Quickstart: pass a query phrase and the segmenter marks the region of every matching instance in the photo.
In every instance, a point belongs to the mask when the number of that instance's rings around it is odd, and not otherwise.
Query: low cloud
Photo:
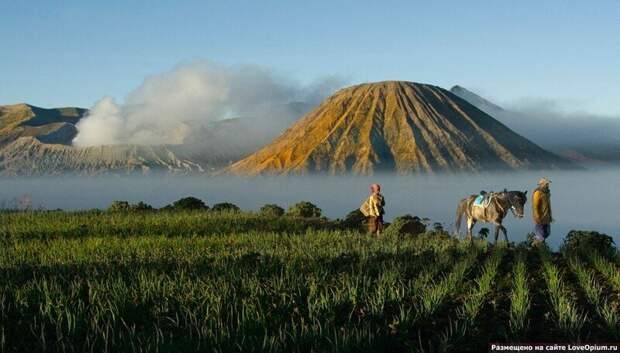
[[[610,145],[620,145],[620,117],[604,116],[581,111],[577,108],[573,109],[570,104],[560,103],[552,100],[540,99],[523,99],[505,107],[507,109],[502,113],[497,113],[500,120],[519,133],[546,147],[553,148],[567,148],[585,146]]]

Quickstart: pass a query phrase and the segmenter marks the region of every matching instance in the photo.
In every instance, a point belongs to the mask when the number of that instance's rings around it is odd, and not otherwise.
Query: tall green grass
[[[320,219],[311,219],[291,217],[267,217],[252,213],[192,211],[180,211],[108,212],[95,210],[71,212],[56,211],[0,212],[0,224],[11,239],[45,239],[72,238],[113,235],[118,236],[165,235],[173,236],[216,235],[244,232],[248,231],[302,233],[309,228],[317,230],[324,229],[336,229],[335,223]]]
[[[411,299],[421,273],[438,263],[436,272],[442,272],[463,251],[449,241],[434,238],[373,240],[354,233],[331,231],[310,231],[302,234],[251,232],[214,237],[114,236],[48,239],[34,239],[13,242],[2,259],[2,279],[0,286],[0,330],[5,338],[0,343],[0,349],[12,351],[146,351],[150,350],[291,351],[304,346],[320,351],[372,348],[379,343],[402,347],[403,342],[392,337],[392,330],[406,330],[397,323],[410,321],[416,306]]]
[[[517,336],[523,336],[527,330],[529,325],[528,315],[531,308],[531,302],[527,271],[526,256],[524,253],[519,253],[512,272],[513,278],[513,285],[510,296],[509,326],[513,334]]]
[[[504,254],[504,249],[500,248],[496,248],[489,259],[485,263],[481,274],[478,279],[475,280],[475,285],[465,299],[463,306],[460,312],[461,316],[467,320],[469,324],[473,324],[477,318],[483,305],[492,291],[495,284],[494,281],[497,275],[498,269]]]
[[[616,290],[620,291],[620,268],[613,262],[609,260],[597,253],[593,253],[589,256],[589,260],[593,267],[602,274],[610,285]]]
[[[573,293],[569,290],[557,265],[553,263],[551,256],[547,249],[541,248],[539,251],[542,262],[542,274],[546,284],[551,305],[553,310],[558,328],[564,332],[568,336],[577,337],[586,322],[587,315],[579,310],[576,305]]]
[[[355,231],[340,230],[338,222],[320,219],[268,218],[249,213],[173,212],[133,213],[77,212],[0,213],[0,352],[201,352],[205,351],[264,352],[455,351],[481,351],[487,344],[474,336],[495,337],[493,331],[504,326],[527,335],[531,304],[527,257],[512,247],[493,247],[483,241],[463,242],[435,232],[409,238],[404,235],[375,239]],[[556,261],[547,252],[542,267],[545,287],[550,299],[537,309],[550,312],[566,335],[584,333],[584,314],[563,274],[565,261]],[[612,322],[617,312],[612,295],[591,290],[589,296],[600,303],[598,311],[587,314]],[[603,272],[611,276],[610,265],[598,260],[596,281],[602,287]],[[610,325],[606,331],[594,332],[596,339],[607,340],[614,335]],[[516,258],[515,267],[504,270],[505,259]],[[504,281],[503,274],[513,270],[513,282]]]

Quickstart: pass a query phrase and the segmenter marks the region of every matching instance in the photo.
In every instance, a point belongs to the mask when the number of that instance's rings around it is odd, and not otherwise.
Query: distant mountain
[[[59,175],[66,174],[91,175],[116,174],[147,174],[159,171],[175,174],[202,173],[205,169],[200,165],[185,157],[171,146],[151,146],[117,145],[78,148],[59,144],[46,144],[33,137],[20,137],[0,150],[0,174],[7,176]]]
[[[465,100],[503,123],[515,131],[550,151],[581,164],[599,164],[620,163],[620,118],[612,118],[583,115],[559,116],[551,111],[516,111],[501,107],[458,85],[451,88],[451,92]]]
[[[81,148],[70,146],[77,133],[76,123],[89,113],[86,109],[69,107],[63,108],[45,109],[26,104],[0,106],[0,176],[73,174],[84,175],[119,174],[146,174],[163,172],[173,174],[187,174],[213,172],[250,154],[273,139],[297,118],[312,108],[305,103],[295,102],[288,104],[271,107],[262,112],[266,117],[257,122],[254,117],[248,117],[220,120],[201,125],[190,126],[193,132],[182,145],[139,146],[135,145],[112,145]]]
[[[187,173],[204,171],[200,165],[177,155],[177,151],[165,146],[134,146],[124,145],[81,148],[72,147],[71,143],[77,132],[76,123],[87,114],[88,110],[74,107],[46,109],[26,104],[0,106],[0,175],[8,176],[29,175],[57,175],[66,173],[88,175],[94,175],[116,173],[126,174],[133,173],[147,173],[155,171],[163,171],[171,173]]]
[[[228,168],[226,172],[243,175],[328,173],[333,174],[370,174],[378,172],[394,172],[405,174],[414,172],[465,171],[473,172],[502,169],[555,168],[572,167],[568,161],[541,148],[508,128],[487,114],[451,92],[431,85],[400,81],[388,81],[353,86],[339,91],[305,116],[270,144]]]

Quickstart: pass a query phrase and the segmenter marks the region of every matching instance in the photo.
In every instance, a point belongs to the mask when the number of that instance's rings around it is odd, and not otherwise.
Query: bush
[[[152,206],[141,201],[136,204],[130,206],[133,211],[151,211],[155,209]]]
[[[112,212],[126,212],[131,210],[131,207],[128,201],[120,201],[116,200],[118,201],[113,201],[107,209],[107,211]]]
[[[365,227],[367,218],[363,214],[358,208],[348,213],[345,217],[341,222],[341,226],[346,229],[358,230],[363,231]]]
[[[421,221],[419,217],[415,217],[410,215],[406,215],[395,218],[391,224],[386,228],[385,233],[386,236],[416,236],[422,234],[426,232],[426,225]]]
[[[275,218],[283,216],[285,212],[283,208],[275,204],[267,204],[260,208],[260,213],[262,216],[271,217],[275,217]]]
[[[186,197],[176,201],[172,204],[165,207],[165,209],[176,210],[208,210],[209,208],[202,200],[192,197]]]
[[[560,250],[564,254],[570,255],[574,254],[579,255],[583,254],[587,255],[593,252],[597,252],[602,255],[610,259],[617,255],[617,250],[613,239],[611,236],[593,231],[588,231],[572,230],[566,236]]]
[[[234,204],[225,202],[223,203],[218,203],[214,205],[211,209],[211,211],[220,212],[240,212],[240,208]]]
[[[131,204],[126,201],[113,201],[108,208],[108,212],[120,212],[147,211],[151,211],[155,209],[150,205],[141,201],[135,204]]]
[[[444,228],[443,224],[439,222],[435,222],[433,225],[433,230],[436,232],[444,232]]]
[[[151,206],[141,201],[136,204],[131,204],[126,201],[113,201],[111,205],[106,209],[110,212],[121,212],[144,211],[150,211],[155,209]]]
[[[287,212],[287,215],[295,217],[308,218],[317,218],[321,217],[322,210],[313,204],[307,201],[303,201],[291,206],[290,206]]]

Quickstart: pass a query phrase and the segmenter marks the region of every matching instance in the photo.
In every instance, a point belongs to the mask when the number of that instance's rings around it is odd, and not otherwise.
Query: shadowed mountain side
[[[78,132],[74,125],[88,112],[84,109],[71,107],[67,108],[60,108],[46,109],[33,106],[26,104],[16,104],[12,105],[0,106],[0,146],[8,144],[20,137],[36,137],[40,140],[47,143],[69,145]]]
[[[491,102],[459,85],[454,85],[449,91],[470,103],[481,110],[494,117],[496,116],[490,112],[500,112],[504,110],[503,108]]]
[[[435,86],[401,81],[389,81],[352,86],[342,90],[330,97],[286,131],[274,141],[257,152],[229,167],[226,172],[243,175],[328,173],[333,174],[371,174],[376,172],[387,171],[405,174],[416,172],[461,171],[480,171],[504,169],[554,168],[571,167],[569,162],[543,149],[514,132],[493,118],[451,92]]]

